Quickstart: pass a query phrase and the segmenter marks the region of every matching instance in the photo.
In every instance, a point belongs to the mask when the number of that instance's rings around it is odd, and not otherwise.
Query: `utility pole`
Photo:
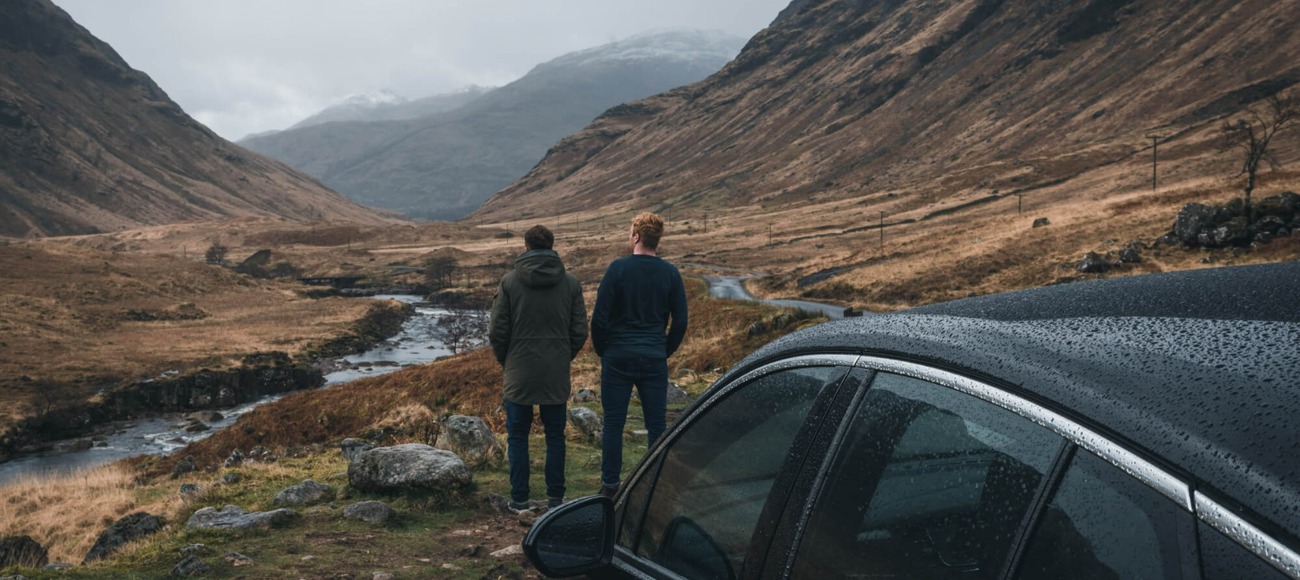
[[[1146,136],[1152,140],[1152,162],[1153,166],[1152,175],[1152,189],[1154,192],[1157,188],[1158,166],[1158,141],[1163,136],[1153,135]]]
[[[768,227],[768,231],[769,237],[768,246],[772,246],[772,224],[769,223]]]
[[[1022,207],[1022,198],[1023,194],[1019,192],[1016,193],[1018,202],[1017,203],[1018,214],[1023,214]]]
[[[880,219],[879,226],[880,234],[879,239],[881,255],[884,256],[884,251],[883,247],[884,243],[884,211],[879,211]]]

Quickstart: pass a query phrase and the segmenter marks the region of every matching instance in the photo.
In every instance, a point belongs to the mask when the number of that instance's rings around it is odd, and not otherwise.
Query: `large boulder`
[[[273,499],[272,504],[278,506],[284,505],[295,506],[313,505],[333,500],[336,492],[332,486],[314,481],[309,479],[281,491]]]
[[[126,516],[120,519],[100,534],[96,541],[83,560],[83,564],[107,557],[114,553],[127,543],[156,533],[163,528],[164,522],[161,517],[143,512],[138,512]]]
[[[237,506],[229,505],[219,509],[209,507],[198,510],[189,519],[186,524],[188,529],[268,529],[291,521],[296,517],[296,513],[289,509],[279,509],[267,512],[259,512],[249,513]]]
[[[569,422],[581,433],[592,441],[598,441],[601,439],[603,430],[603,422],[600,416],[590,409],[583,407],[574,407],[569,410]]]
[[[1176,218],[1173,232],[1177,238],[1185,244],[1192,245],[1198,244],[1198,238],[1203,231],[1218,225],[1221,209],[1198,203],[1187,203],[1179,212]]]
[[[442,421],[441,430],[434,447],[455,453],[470,466],[476,466],[488,464],[498,464],[504,459],[505,451],[500,441],[481,418],[453,414]]]
[[[373,449],[361,453],[348,467],[349,484],[354,488],[364,491],[403,491],[414,490],[444,492],[464,490],[472,481],[472,474],[462,459],[453,452],[414,443]]]
[[[12,566],[21,566],[33,568],[38,568],[44,566],[48,563],[48,554],[46,548],[26,534],[19,536],[11,536],[0,538],[0,569]]]
[[[1244,245],[1249,243],[1253,237],[1245,217],[1238,216],[1230,219],[1214,228],[1203,233],[1198,239],[1204,247],[1226,247],[1232,245]]]

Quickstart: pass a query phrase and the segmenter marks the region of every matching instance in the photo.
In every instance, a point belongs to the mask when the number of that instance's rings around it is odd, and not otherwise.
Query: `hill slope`
[[[247,146],[295,165],[360,203],[402,211],[417,218],[456,219],[477,208],[487,197],[528,171],[557,139],[577,130],[611,106],[696,81],[718,70],[739,51],[743,39],[712,32],[677,31],[649,34],[566,55],[540,65],[519,80],[492,91],[458,109],[415,122],[333,123],[289,131],[247,141]]]
[[[277,216],[295,219],[339,219],[378,224],[389,219],[351,202],[302,173],[231,144],[190,118],[145,74],[131,69],[108,45],[98,40],[48,0],[0,0],[0,129],[0,235],[15,236],[78,234],[184,221],[243,216]]]
[[[973,0],[869,2],[823,0],[793,3],[772,26],[756,35],[732,63],[705,81],[609,111],[585,129],[560,141],[529,174],[499,193],[473,217],[490,221],[573,212],[626,200],[639,207],[701,212],[753,204],[767,207],[853,197],[892,216],[964,196],[1006,197],[1057,185],[1062,195],[1109,195],[1079,177],[1092,170],[1120,163],[1133,165],[1131,176],[1117,186],[1130,191],[1150,182],[1150,135],[1160,135],[1161,172],[1183,180],[1231,174],[1232,159],[1217,154],[1209,140],[1222,117],[1299,81],[1300,2],[1107,0],[1045,4],[1028,0]],[[1284,160],[1298,157],[1294,138],[1274,145]]]

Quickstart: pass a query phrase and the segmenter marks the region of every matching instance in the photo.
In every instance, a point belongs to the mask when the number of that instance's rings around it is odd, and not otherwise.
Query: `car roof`
[[[1218,268],[1083,282],[998,294],[818,325],[792,334],[764,346],[741,362],[724,379],[736,376],[766,362],[803,353],[858,353],[910,360],[992,383],[1078,420],[1149,455],[1223,501],[1237,502],[1268,520],[1264,529],[1281,527],[1293,539],[1300,536],[1300,320],[1300,262]]]

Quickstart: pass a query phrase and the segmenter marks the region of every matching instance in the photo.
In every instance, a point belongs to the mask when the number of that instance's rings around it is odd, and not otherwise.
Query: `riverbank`
[[[292,355],[279,351],[246,354],[235,366],[224,368],[204,368],[189,372],[169,371],[159,377],[127,382],[101,390],[90,397],[53,403],[13,422],[0,436],[0,462],[28,455],[51,451],[57,443],[67,447],[86,449],[96,445],[95,437],[104,437],[119,430],[114,422],[210,409],[225,409],[259,400],[268,396],[317,387],[325,383],[322,360],[360,352],[396,334],[415,310],[409,305],[393,301],[370,301],[363,315],[338,335]],[[65,392],[76,391],[76,385],[56,383],[47,379],[44,388]]]

